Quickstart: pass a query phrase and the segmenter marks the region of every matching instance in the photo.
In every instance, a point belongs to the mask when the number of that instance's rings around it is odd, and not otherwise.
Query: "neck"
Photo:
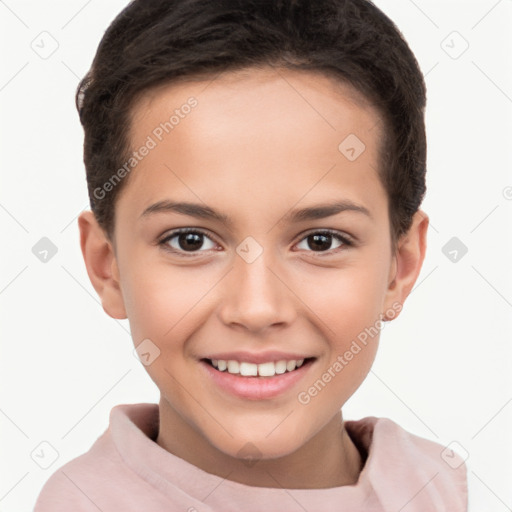
[[[250,486],[295,489],[307,489],[337,487],[356,484],[364,462],[358,450],[345,429],[341,412],[333,417],[325,427],[294,452],[282,457],[270,459],[263,458],[249,462],[229,455],[216,448],[200,433],[193,429],[162,399],[160,403],[160,427],[156,441],[162,448],[209,473]]]

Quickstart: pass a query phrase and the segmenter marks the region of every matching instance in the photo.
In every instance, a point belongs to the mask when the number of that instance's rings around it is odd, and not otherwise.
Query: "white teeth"
[[[282,360],[275,363],[275,370],[276,374],[282,374],[286,372],[287,366],[286,361],[284,360]]]
[[[238,361],[233,360],[229,360],[228,362],[227,360],[227,368],[228,372],[234,374],[238,374],[239,372],[239,365]]]
[[[276,371],[276,367],[274,363],[270,362],[266,363],[262,363],[258,365],[258,375],[263,376],[270,377],[275,375]]]
[[[257,376],[258,374],[258,365],[252,363],[242,362],[241,362],[239,366],[239,373],[243,376]]]
[[[291,360],[289,362],[288,360],[286,365],[287,371],[293,371],[296,367],[297,360]]]
[[[257,364],[246,362],[241,362],[234,360],[228,360],[212,359],[211,361],[212,365],[220,371],[227,371],[232,374],[236,374],[247,377],[252,376],[271,377],[289,372],[301,367],[304,363],[304,359],[294,360],[282,360],[275,362],[268,362]]]

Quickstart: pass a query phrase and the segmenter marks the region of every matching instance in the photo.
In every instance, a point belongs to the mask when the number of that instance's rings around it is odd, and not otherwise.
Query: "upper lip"
[[[279,351],[269,351],[256,353],[238,351],[234,352],[225,352],[208,355],[202,359],[219,360],[233,360],[241,362],[247,362],[257,364],[268,362],[275,362],[283,360],[287,361],[305,359],[314,357],[314,356],[296,353],[287,353]]]

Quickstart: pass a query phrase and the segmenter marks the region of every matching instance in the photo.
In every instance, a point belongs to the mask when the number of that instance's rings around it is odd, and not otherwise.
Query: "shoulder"
[[[402,504],[405,512],[419,510],[427,505],[430,510],[450,510],[450,512],[466,512],[468,496],[467,483],[467,467],[461,455],[452,449],[452,445],[445,446],[407,431],[393,421],[387,418],[367,417],[357,421],[346,421],[346,427],[358,448],[362,446],[368,455],[365,467],[373,487],[383,496],[383,500],[393,501],[393,507]],[[409,491],[397,493],[395,488],[394,496],[390,499],[390,485],[400,485],[403,490],[405,485]],[[406,507],[403,502],[407,497],[410,493],[410,501]]]
[[[81,491],[81,481],[83,477],[87,473],[84,455],[81,455],[66,464],[54,472],[46,482],[39,494],[35,505],[34,512],[45,512],[53,511],[57,512],[66,510],[70,507],[80,511],[98,510],[93,500],[88,497],[87,493]],[[81,474],[80,478],[76,478],[77,474]]]
[[[107,433],[104,433],[87,452],[66,463],[54,472],[46,482],[39,495],[33,512],[45,512],[49,511],[58,512],[62,510],[93,511],[98,512],[98,506],[95,502],[94,493],[90,492],[102,478],[109,474],[116,465],[116,456],[109,446]]]
[[[129,489],[132,496],[141,493],[147,492],[147,483],[137,475],[124,459],[125,455],[118,448],[119,438],[124,439],[132,426],[129,420],[129,413],[138,414],[145,418],[144,413],[154,408],[145,406],[133,405],[120,405],[113,408],[110,415],[110,426],[94,443],[89,450],[68,462],[55,471],[46,482],[39,494],[35,505],[34,512],[56,512],[72,510],[79,512],[95,512],[112,509],[114,498],[116,506],[126,504],[128,510],[130,498],[127,491]]]

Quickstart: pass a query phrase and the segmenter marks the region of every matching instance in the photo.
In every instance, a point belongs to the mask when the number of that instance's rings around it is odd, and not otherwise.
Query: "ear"
[[[78,219],[81,249],[90,281],[101,299],[103,309],[111,317],[117,319],[123,319],[127,318],[124,302],[120,286],[119,271],[113,246],[98,223],[92,211],[83,211]]]
[[[393,317],[388,319],[383,311],[383,320],[390,320],[398,316],[420,273],[426,252],[427,241],[426,241],[429,222],[429,217],[420,209],[414,214],[411,226],[408,232],[401,236],[397,244],[397,248],[394,255],[390,271],[388,288],[384,303],[385,311],[392,310],[394,311]],[[396,308],[397,303],[400,303],[400,309]]]

